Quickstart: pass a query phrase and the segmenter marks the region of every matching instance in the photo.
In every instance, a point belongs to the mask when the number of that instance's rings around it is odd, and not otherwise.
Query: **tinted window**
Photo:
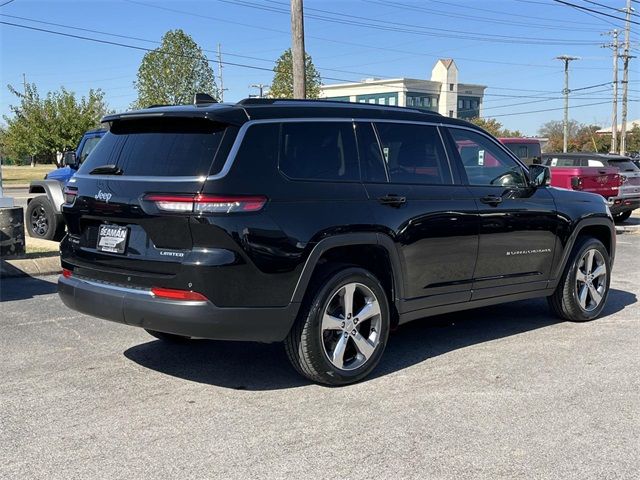
[[[279,168],[287,177],[295,179],[311,179],[341,181],[359,181],[360,177],[353,124],[349,122],[302,122],[298,123],[281,123],[279,158]]]
[[[464,167],[470,184],[475,185],[520,186],[527,186],[526,178],[522,169],[519,164],[497,145],[488,138],[480,134],[467,130],[451,128],[449,130],[455,142],[459,155]]]
[[[387,177],[379,144],[373,128],[372,124],[368,123],[358,123],[356,128],[358,143],[358,149],[363,180],[371,182],[387,182]]]
[[[94,168],[101,165],[116,164],[122,169],[124,175],[149,176],[194,176],[207,175],[224,132],[225,127],[206,120],[181,118],[138,121],[127,121],[115,122],[109,131],[97,145],[92,154],[82,166],[79,172],[88,173]]]
[[[609,165],[617,168],[621,171],[632,172],[636,172],[639,170],[634,163],[630,160],[609,160]]]
[[[83,148],[80,154],[79,162],[81,163],[85,161],[88,156],[93,150],[101,139],[101,137],[91,137],[86,140],[83,146]]]
[[[382,148],[383,158],[387,166],[390,181],[397,183],[436,184],[452,183],[450,170],[441,140],[436,127],[423,125],[386,123],[386,122],[375,123]]]

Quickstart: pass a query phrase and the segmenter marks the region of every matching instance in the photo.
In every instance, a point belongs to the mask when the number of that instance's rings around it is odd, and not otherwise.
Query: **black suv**
[[[426,316],[535,297],[548,297],[552,310],[563,318],[582,322],[599,316],[607,299],[616,238],[612,219],[602,196],[551,188],[547,166],[525,166],[493,137],[467,122],[413,109],[320,101],[246,100],[236,103],[154,108],[104,117],[110,129],[67,186],[63,210],[69,232],[61,244],[63,273],[59,281],[59,294],[66,305],[81,312],[145,329],[152,335],[167,342],[201,338],[285,343],[289,358],[298,372],[319,383],[346,384],[364,378],[378,364],[393,326]]]

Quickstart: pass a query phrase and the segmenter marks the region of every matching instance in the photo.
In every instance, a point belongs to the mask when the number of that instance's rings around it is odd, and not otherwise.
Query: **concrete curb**
[[[25,259],[5,260],[3,258],[0,262],[0,278],[11,278],[29,276],[41,276],[61,273],[60,257],[57,254],[54,256],[39,257],[31,259]]]

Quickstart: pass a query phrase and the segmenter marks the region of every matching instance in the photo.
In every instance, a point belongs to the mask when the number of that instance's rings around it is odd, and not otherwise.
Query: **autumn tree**
[[[274,75],[269,93],[269,97],[274,98],[293,98],[293,61],[291,49],[287,49],[277,60],[273,70]],[[319,98],[320,92],[320,88],[322,84],[320,74],[315,67],[310,56],[305,53],[305,74],[306,98],[313,99]]]
[[[35,84],[26,84],[24,93],[9,85],[9,90],[19,101],[18,105],[9,105],[11,114],[3,117],[7,125],[2,136],[2,148],[19,158],[29,157],[33,166],[37,158],[55,158],[56,153],[75,148],[79,140],[85,131],[99,126],[101,117],[108,111],[104,99],[104,93],[100,90],[90,90],[86,97],[77,98],[75,93],[67,90],[63,87],[58,91],[48,92],[44,99],[40,96]]]
[[[524,135],[518,130],[512,131],[503,127],[501,123],[495,119],[491,118],[483,118],[477,117],[470,120],[470,122],[478,126],[486,131],[492,135],[496,137],[521,137]]]
[[[142,108],[156,104],[167,104],[172,105],[189,104],[193,102],[193,98],[196,93],[205,93],[211,95],[214,99],[219,99],[219,92],[215,82],[214,74],[207,58],[201,49],[191,37],[181,29],[168,31],[162,38],[160,47],[144,55],[134,85],[139,95],[133,106],[137,108]]]

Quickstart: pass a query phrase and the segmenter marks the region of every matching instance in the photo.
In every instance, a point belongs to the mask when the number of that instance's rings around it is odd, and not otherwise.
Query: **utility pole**
[[[218,71],[220,87],[219,89],[220,93],[220,102],[224,102],[224,92],[225,90],[223,80],[223,67],[222,58],[221,45],[222,44],[218,43],[217,48]]]
[[[270,86],[268,85],[260,83],[256,84],[252,84],[248,87],[252,88],[256,88],[260,91],[259,92],[258,98],[264,98],[264,90]]]
[[[614,29],[613,31],[607,33],[613,35],[613,43],[602,46],[605,47],[611,47],[613,50],[613,91],[612,114],[612,136],[610,153],[617,153],[618,149],[617,139],[618,140],[617,122],[618,100],[618,63],[619,51],[618,30]]]
[[[580,57],[574,57],[566,55],[560,56],[555,58],[564,62],[564,87],[563,91],[564,97],[564,108],[563,131],[563,153],[566,153],[568,149],[569,120],[568,109],[569,111],[569,64],[571,61],[578,60]]]
[[[293,69],[293,97],[297,99],[306,99],[305,59],[304,34],[303,5],[303,0],[291,0],[291,21]]]
[[[625,9],[626,17],[623,57],[623,78],[622,85],[623,89],[622,96],[622,111],[620,141],[620,155],[626,155],[626,135],[628,92],[628,81],[629,61],[631,57],[630,52],[630,28],[631,14],[633,10],[631,7],[631,0],[627,0]]]

